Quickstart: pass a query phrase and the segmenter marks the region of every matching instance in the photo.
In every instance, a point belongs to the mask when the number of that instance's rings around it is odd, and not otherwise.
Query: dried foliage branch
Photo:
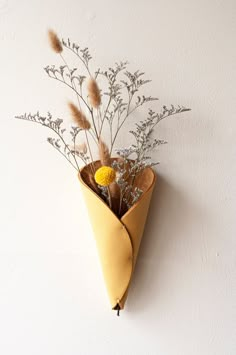
[[[36,123],[48,128],[54,132],[58,138],[54,138],[48,137],[47,140],[53,147],[59,151],[59,153],[63,155],[76,170],[79,170],[79,166],[75,155],[71,149],[69,144],[66,141],[64,136],[67,128],[62,127],[63,120],[59,118],[53,119],[51,114],[52,113],[48,112],[47,116],[41,116],[38,111],[36,114],[25,114],[17,116],[14,118],[25,120]],[[70,133],[72,137],[72,141],[76,141],[75,140],[80,131],[78,128],[72,127]]]
[[[68,38],[67,41],[63,39],[62,38],[62,42],[63,46],[73,52],[79,59],[82,62],[86,69],[89,75],[90,77],[91,75],[91,73],[89,67],[89,63],[92,58],[87,47],[83,48],[82,48],[77,44],[73,42]]]

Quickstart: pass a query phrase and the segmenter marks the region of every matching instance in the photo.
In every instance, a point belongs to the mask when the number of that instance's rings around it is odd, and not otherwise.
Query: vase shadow
[[[139,310],[150,308],[155,311],[158,307],[158,302],[159,290],[167,284],[163,283],[166,264],[166,260],[173,260],[175,253],[173,249],[177,243],[184,243],[187,239],[189,234],[189,230],[192,230],[194,224],[198,223],[201,213],[200,209],[181,192],[171,184],[162,176],[158,174],[155,190],[154,190],[147,220],[134,272],[132,278],[126,306],[126,311],[131,313],[141,311]]]

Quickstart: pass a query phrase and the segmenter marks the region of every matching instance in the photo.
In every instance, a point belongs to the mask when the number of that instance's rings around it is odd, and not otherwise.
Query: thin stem
[[[100,106],[97,110],[98,121],[98,125],[99,137],[100,139],[101,131],[102,131],[100,127],[100,122],[102,125],[102,118],[101,109]]]
[[[113,147],[112,146],[112,140],[113,142],[112,137],[113,133],[112,132],[112,122],[109,123],[110,133],[110,147]],[[110,155],[111,153],[111,148],[110,149]]]
[[[71,84],[71,86],[69,85],[64,81],[68,86],[72,88],[75,92],[76,93],[79,104],[80,109],[81,111],[81,107],[79,99],[80,98],[84,103],[88,109],[92,117],[94,132],[98,140],[98,135],[96,127],[94,118],[93,111],[85,100],[82,95],[82,85],[80,85],[80,94],[78,91],[73,81],[70,73],[71,73],[68,65],[65,59],[60,52],[61,59],[63,60],[63,61],[69,72]],[[61,81],[60,78],[59,80]]]
[[[91,126],[91,132],[90,130],[88,131],[90,135],[93,139],[96,144],[98,145],[97,140],[96,142],[97,133],[95,123],[93,119],[93,122],[93,126]],[[83,97],[82,86],[82,84],[80,84],[80,97]],[[91,111],[89,111],[92,117],[92,120],[93,118],[92,111],[92,109],[89,110]],[[76,89],[76,85],[74,84],[75,89]],[[71,81],[72,83],[72,80]]]
[[[74,153],[76,161],[77,161],[76,156],[76,139],[79,132],[80,131],[77,131],[73,138],[74,146]],[[86,164],[86,162],[79,154],[79,158]]]
[[[71,72],[69,67],[66,61],[60,52],[60,55],[67,68],[69,72],[71,82],[72,88],[73,86],[75,93],[76,91],[77,100],[79,105],[80,111],[81,109],[80,98],[82,98],[82,97],[78,92],[76,89],[74,84],[71,78]],[[95,173],[95,171],[93,163],[93,158],[89,142],[88,137],[87,130],[84,130],[85,134],[85,136],[87,144],[88,147],[91,160],[92,163],[91,168],[92,173]],[[83,101],[85,102],[84,98]]]
[[[76,171],[79,171],[75,165],[74,167],[74,165],[66,155],[62,153],[60,149],[59,149],[54,146],[53,146],[61,155],[65,157],[70,164],[71,164]]]
[[[119,208],[119,217],[121,213],[121,211],[123,200],[123,198],[125,194],[123,193],[121,193],[122,190],[121,189],[120,187],[120,195]]]
[[[130,113],[129,110],[130,106],[133,96],[132,94],[129,98],[128,107],[127,105],[127,109],[126,113],[127,112],[123,120],[119,126],[116,132],[112,141],[111,148],[111,154],[112,152],[114,145],[115,142],[118,134],[121,128],[128,117],[134,110],[133,109]]]
[[[109,187],[110,186],[107,186],[108,200],[110,209],[112,209],[112,202],[111,193]]]
[[[105,109],[101,124],[101,127],[99,133],[99,137],[100,137],[102,130],[103,126],[106,116],[108,109],[112,100],[111,96],[110,95],[109,99],[106,109]]]
[[[97,140],[99,140],[99,136],[97,131],[93,114],[93,111],[84,99],[82,95],[82,87],[81,89],[81,93],[80,95],[76,89],[76,88],[71,87],[82,100],[86,105],[92,117],[93,124],[95,132],[95,134],[97,138]],[[80,57],[78,53],[77,53],[72,49],[66,45],[65,46],[66,48],[70,50],[75,54],[77,55],[80,60],[81,60],[85,67],[88,72],[89,76],[92,77],[91,73],[88,66],[84,60]],[[62,59],[67,67],[70,73],[69,67],[68,66],[65,60],[61,54]],[[72,82],[71,80],[71,83],[73,86]],[[65,83],[67,84],[66,81]],[[68,86],[70,86],[69,84]]]
[[[64,80],[59,79],[57,76],[52,76],[48,74],[50,78],[54,79],[66,85],[76,93],[84,103],[85,104],[87,108],[90,112],[91,114],[91,109],[87,103],[84,99],[73,86],[70,85]]]
[[[75,157],[71,151],[68,145],[67,143],[66,145],[66,143],[61,135],[53,128],[49,126],[49,128],[51,128],[59,137],[62,141],[65,146],[69,151],[71,155],[72,155],[74,159],[78,170],[80,171],[77,161]]]
[[[93,111],[93,109],[91,109],[90,113],[91,113],[93,124],[95,132],[96,137],[99,142],[99,136],[95,122]]]

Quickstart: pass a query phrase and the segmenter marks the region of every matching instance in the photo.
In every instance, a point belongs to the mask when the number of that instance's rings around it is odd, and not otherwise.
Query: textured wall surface
[[[145,355],[236,355],[235,267],[236,261],[235,226],[236,198],[236,89],[236,0],[159,0],[155,1],[71,0],[0,0],[0,85],[1,89],[0,120],[1,169],[0,180],[0,354],[5,355],[74,355],[78,354]],[[168,140],[168,145],[162,146],[154,155],[160,163],[157,168],[158,178],[150,213],[125,311],[118,318],[110,309],[104,286],[92,233],[75,172],[63,158],[46,143],[48,131],[33,124],[13,119],[14,115],[30,111],[50,112],[63,117],[68,116],[66,105],[71,93],[55,82],[47,78],[42,68],[48,64],[60,64],[59,60],[48,47],[46,33],[47,27],[52,27],[63,37],[69,36],[83,46],[88,46],[93,54],[97,65],[105,68],[116,61],[126,59],[130,62],[130,70],[141,69],[153,80],[148,92],[160,99],[156,106],[157,111],[164,104],[182,104],[192,108],[191,112],[161,123],[157,131],[158,138]],[[143,116],[139,113],[129,123],[126,130],[132,127],[132,123]],[[120,143],[128,144],[128,134]]]

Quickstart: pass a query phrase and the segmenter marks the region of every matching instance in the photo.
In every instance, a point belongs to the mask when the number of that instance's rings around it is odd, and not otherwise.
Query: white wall
[[[0,354],[5,355],[72,355],[79,354],[140,355],[236,355],[235,268],[235,216],[236,190],[235,145],[236,123],[235,87],[236,75],[236,0],[148,0],[144,1],[74,0],[0,0],[0,49],[1,123],[0,250]],[[47,64],[60,63],[48,47],[46,33],[48,27],[54,28],[62,36],[71,38],[89,47],[94,54],[96,64],[104,68],[120,59],[129,59],[131,69],[142,69],[153,81],[149,87],[149,93],[160,98],[157,109],[163,104],[183,104],[192,108],[192,112],[164,122],[158,128],[158,136],[170,142],[158,151],[156,158],[162,163],[157,167],[158,181],[126,308],[119,318],[111,311],[103,283],[94,242],[82,197],[74,170],[46,142],[48,132],[33,124],[14,120],[14,115],[28,111],[52,112],[62,116],[66,114],[65,104],[70,93],[47,78],[42,69]]]

